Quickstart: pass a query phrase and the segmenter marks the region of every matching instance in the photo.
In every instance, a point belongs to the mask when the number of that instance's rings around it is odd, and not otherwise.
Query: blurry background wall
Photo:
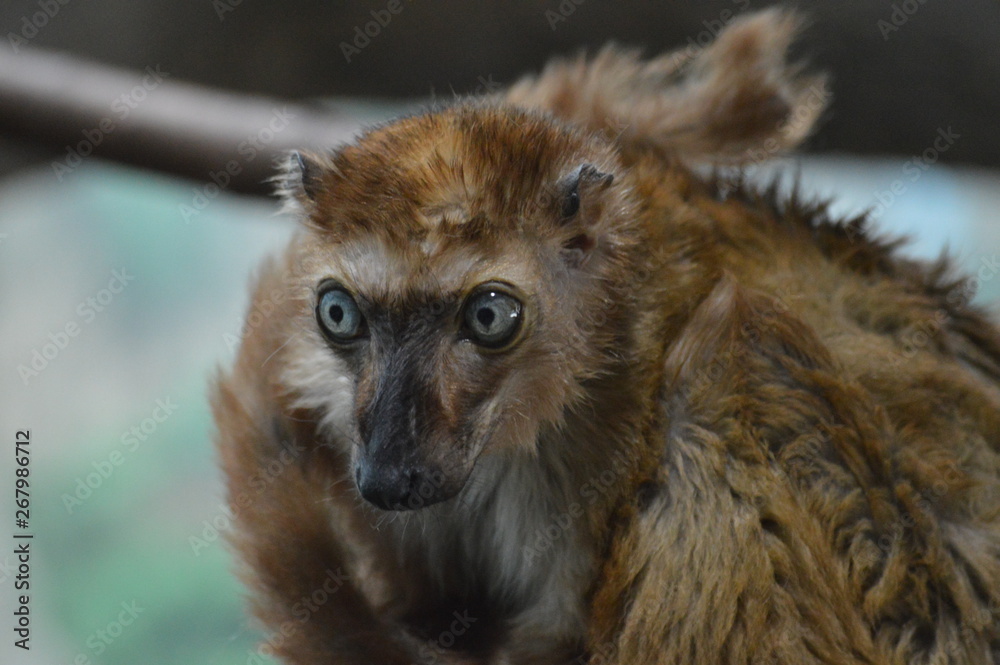
[[[401,12],[389,12],[390,0],[267,2],[263,0],[206,0],[190,3],[114,0],[10,0],[0,5],[0,23],[17,36],[31,35],[31,20],[45,3],[59,8],[27,42],[139,70],[155,63],[175,77],[230,89],[295,98],[334,96],[422,97],[474,91],[488,81],[508,83],[522,73],[537,69],[550,55],[595,48],[609,40],[645,48],[647,52],[704,41],[735,15],[774,4],[757,0],[624,0],[398,1]],[[799,0],[779,4],[801,8],[812,24],[795,50],[832,77],[835,106],[811,143],[811,149],[900,154],[922,150],[939,125],[946,122],[969,139],[949,151],[945,161],[995,165],[1000,161],[1000,56],[995,48],[1000,29],[1000,3],[995,0]],[[365,27],[381,14],[384,24],[364,35]]]

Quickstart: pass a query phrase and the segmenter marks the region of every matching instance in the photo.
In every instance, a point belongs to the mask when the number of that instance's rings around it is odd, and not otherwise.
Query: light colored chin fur
[[[544,626],[548,636],[569,640],[582,638],[585,622],[584,594],[597,566],[583,515],[569,517],[577,486],[573,473],[554,452],[564,447],[540,445],[482,455],[462,491],[453,499],[389,520],[389,527],[404,557],[427,567],[442,588],[454,587],[457,577],[486,590],[495,601],[514,608],[509,628],[519,631]]]

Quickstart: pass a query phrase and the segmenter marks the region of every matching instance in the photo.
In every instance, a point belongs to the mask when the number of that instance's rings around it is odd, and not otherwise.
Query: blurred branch
[[[359,127],[357,120],[298,103],[264,97],[232,94],[170,79],[170,74],[152,66],[141,72],[119,69],[35,49],[23,49],[16,55],[0,49],[0,132],[32,139],[61,153],[52,164],[57,177],[63,165],[68,171],[92,154],[138,166],[206,181],[228,168],[227,190],[264,195],[272,190],[266,180],[274,174],[274,160],[283,152],[297,148],[327,149],[349,139]]]

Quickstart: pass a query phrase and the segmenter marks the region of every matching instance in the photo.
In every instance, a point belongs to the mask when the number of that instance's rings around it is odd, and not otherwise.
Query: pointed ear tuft
[[[319,167],[312,159],[298,151],[294,151],[293,156],[299,172],[299,178],[302,189],[304,193],[310,200],[315,201],[319,186]]]
[[[613,174],[600,172],[593,164],[585,163],[579,166],[561,179],[559,188],[562,193],[562,205],[561,214],[564,221],[571,219],[576,216],[581,206],[581,199],[594,192],[602,191],[614,182]]]
[[[564,259],[571,267],[580,267],[597,245],[599,232],[595,225],[596,221],[600,219],[605,203],[603,193],[614,181],[614,174],[600,171],[594,164],[583,163],[558,180],[557,189],[559,196],[559,224],[563,232],[562,247]]]
[[[298,211],[307,210],[315,203],[320,195],[328,186],[324,178],[324,174],[334,170],[328,159],[312,153],[297,151],[292,151],[279,167],[279,173],[275,180],[277,184],[277,192],[284,202],[286,209]]]

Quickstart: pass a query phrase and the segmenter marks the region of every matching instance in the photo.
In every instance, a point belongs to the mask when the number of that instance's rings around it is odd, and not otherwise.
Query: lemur
[[[1000,329],[970,300],[974,289],[944,262],[925,263],[900,255],[897,242],[873,234],[866,218],[833,219],[825,205],[731,176],[767,157],[789,150],[809,134],[828,96],[824,78],[786,61],[798,18],[775,10],[739,18],[707,48],[643,60],[636,52],[609,47],[594,56],[555,61],[494,97],[461,100],[369,129],[348,146],[291,156],[278,180],[286,206],[302,225],[283,254],[260,267],[250,310],[269,313],[247,329],[233,368],[219,372],[212,389],[217,441],[235,525],[231,538],[266,636],[260,649],[294,665],[439,663],[644,665],[1000,663]]]

